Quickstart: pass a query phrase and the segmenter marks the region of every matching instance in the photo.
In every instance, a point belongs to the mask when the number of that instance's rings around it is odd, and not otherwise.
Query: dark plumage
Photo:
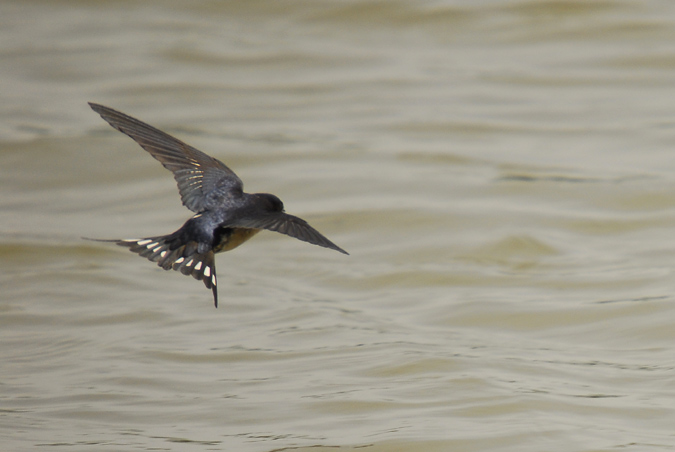
[[[114,128],[130,137],[174,174],[183,204],[195,213],[180,229],[168,235],[129,240],[102,240],[116,243],[154,262],[166,270],[173,269],[202,281],[213,292],[214,304],[218,307],[218,296],[214,253],[228,251],[238,246],[263,229],[279,232],[303,241],[348,254],[312,227],[303,219],[284,213],[283,203],[276,196],[264,193],[248,194],[243,191],[243,183],[235,173],[220,161],[141,121],[118,111],[95,103],[90,103],[91,108]]]

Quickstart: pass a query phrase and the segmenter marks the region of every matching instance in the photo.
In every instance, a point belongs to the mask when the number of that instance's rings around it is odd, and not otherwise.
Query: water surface
[[[675,449],[673,243],[675,228],[675,4],[659,1],[337,1],[163,2],[64,1],[6,2],[0,6],[0,74],[3,84],[0,118],[0,436],[5,450],[348,451],[590,451]],[[128,138],[110,128],[87,107],[87,100],[115,107],[161,128],[226,162],[244,180],[247,191],[277,193],[289,213],[300,215],[352,254],[347,256],[271,233],[261,233],[243,247],[217,257],[222,306],[214,310],[210,292],[192,279],[159,268],[119,247],[84,241],[80,237],[123,238],[171,233],[191,215],[180,203],[172,176]]]

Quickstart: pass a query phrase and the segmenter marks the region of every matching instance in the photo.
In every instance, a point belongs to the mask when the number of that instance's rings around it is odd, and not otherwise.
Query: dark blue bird
[[[154,262],[166,270],[173,269],[202,281],[213,292],[214,304],[218,306],[217,280],[214,254],[234,249],[263,229],[279,232],[306,242],[348,254],[312,227],[303,219],[285,213],[282,201],[272,194],[262,193],[249,194],[243,191],[243,183],[235,173],[220,161],[141,121],[118,111],[95,103],[89,103],[92,109],[114,128],[130,137],[174,174],[183,204],[195,213],[180,229],[168,235],[126,240],[102,240],[123,246]]]

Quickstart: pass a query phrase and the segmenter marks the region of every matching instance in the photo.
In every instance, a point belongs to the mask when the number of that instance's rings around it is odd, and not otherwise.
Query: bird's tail
[[[158,266],[166,270],[172,269],[180,272],[185,275],[191,275],[196,279],[204,282],[205,286],[213,292],[215,306],[218,306],[217,282],[215,262],[215,257],[213,251],[199,252],[199,243],[194,241],[185,242],[181,239],[180,234],[174,233],[164,236],[151,237],[140,239],[117,239],[111,240],[89,239],[98,241],[115,243],[120,246],[127,247],[133,252],[153,262],[157,262]]]

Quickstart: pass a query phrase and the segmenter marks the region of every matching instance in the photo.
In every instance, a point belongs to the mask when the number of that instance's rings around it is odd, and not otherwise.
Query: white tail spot
[[[138,246],[143,246],[152,242],[152,240],[148,239],[143,239],[145,240],[140,240],[136,242]],[[135,240],[131,240],[129,241],[133,241]]]
[[[193,261],[193,259],[190,259],[185,265],[185,266],[190,267],[192,265]]]
[[[156,252],[160,250],[161,248],[162,250],[162,245],[158,246],[151,251]]]
[[[214,274],[212,278],[212,283],[214,287],[217,285],[216,282],[216,277]]]
[[[166,256],[167,252],[166,250],[165,250],[161,252],[160,255],[163,259]]]
[[[153,242],[146,245],[147,250],[148,249],[150,249],[156,246],[157,244],[158,246],[158,242]]]
[[[200,270],[202,266],[202,262],[197,262],[197,263],[194,268],[198,271],[199,270]]]
[[[178,264],[179,264],[183,262],[185,260],[183,259],[185,258],[181,257],[178,259],[173,263]]]
[[[209,276],[210,278],[211,274],[210,267],[206,266],[204,270],[204,276],[208,278]]]

